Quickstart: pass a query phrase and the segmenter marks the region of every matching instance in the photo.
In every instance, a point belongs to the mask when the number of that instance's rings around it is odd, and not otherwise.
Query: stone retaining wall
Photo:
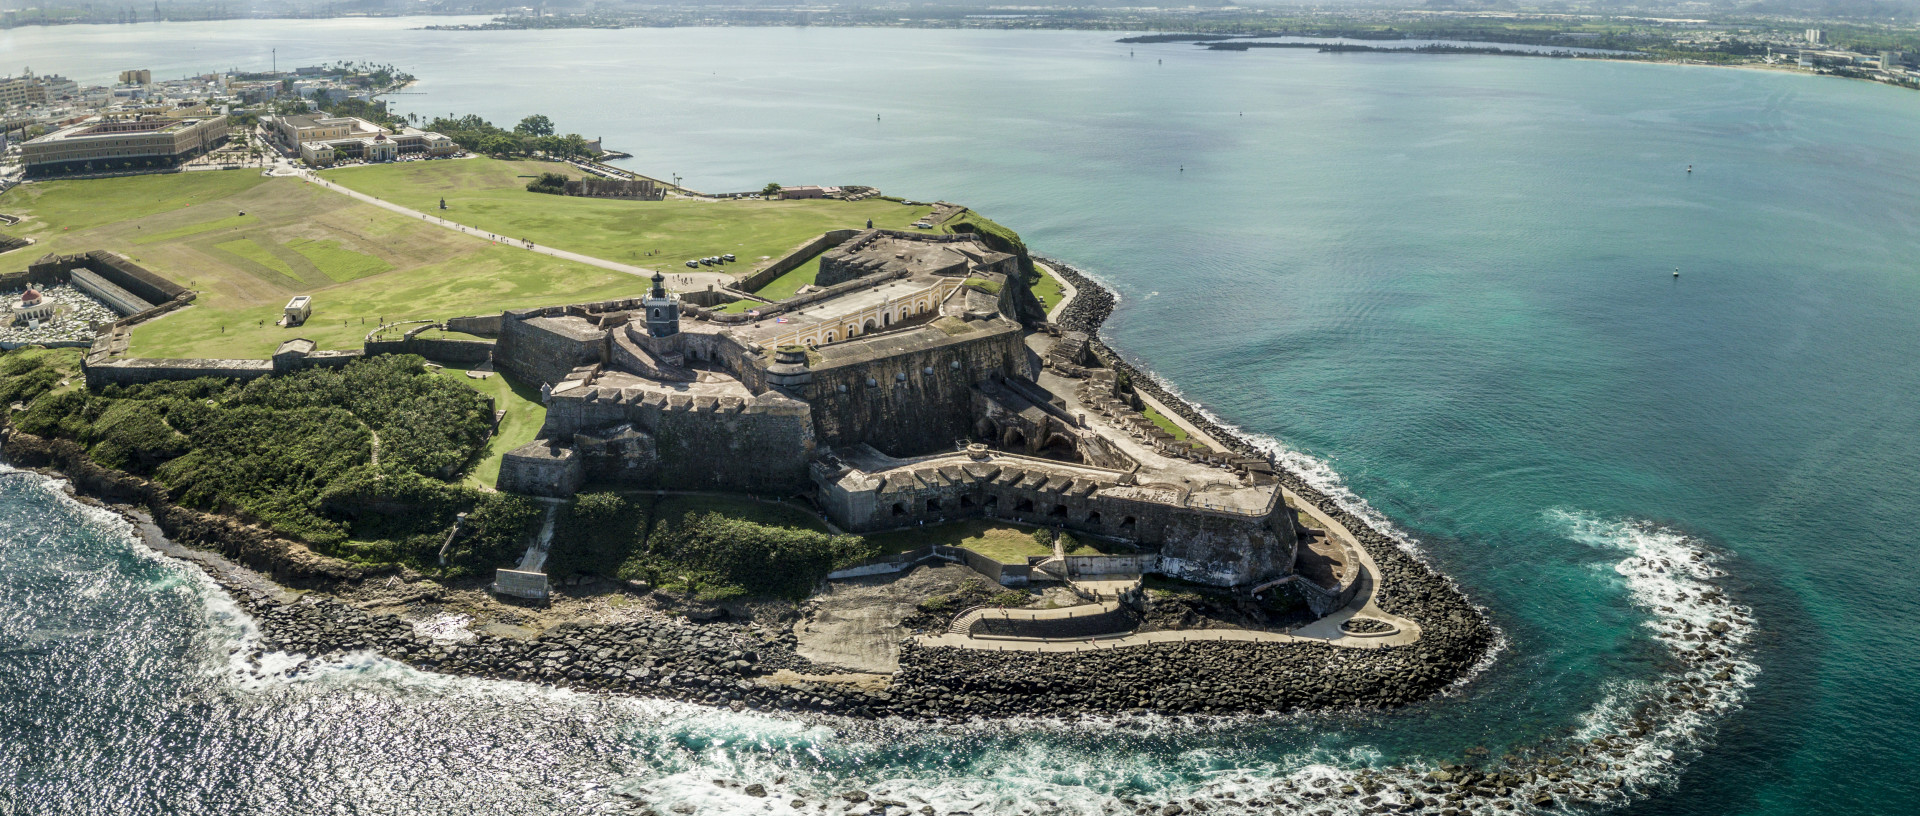
[[[745,293],[756,292],[782,275],[806,263],[816,256],[843,243],[859,231],[852,229],[841,229],[829,231],[807,241],[774,261],[766,267],[727,284],[727,288],[738,290]]]

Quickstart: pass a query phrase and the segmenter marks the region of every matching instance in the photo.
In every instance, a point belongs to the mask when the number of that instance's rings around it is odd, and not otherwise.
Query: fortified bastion
[[[1266,583],[1292,574],[1298,536],[1270,470],[1214,457],[1173,457],[1108,419],[1109,406],[1088,404],[1085,387],[1070,386],[1056,372],[1087,373],[1069,360],[1042,360],[1028,344],[1042,311],[1013,255],[992,251],[974,237],[866,230],[823,257],[820,283],[810,291],[743,315],[714,311],[709,292],[683,296],[667,291],[659,274],[644,297],[504,312],[494,359],[498,368],[544,389],[549,411],[537,440],[504,456],[498,485],[504,490],[564,498],[586,485],[812,494],[834,524],[857,533],[984,516],[1040,524],[1136,545],[1153,554],[1160,571],[1207,584],[1230,586]]]

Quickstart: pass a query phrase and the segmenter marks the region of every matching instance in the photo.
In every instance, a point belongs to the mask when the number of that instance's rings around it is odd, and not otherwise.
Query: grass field
[[[1047,556],[1052,554],[1051,547],[1037,544],[1031,535],[1035,528],[996,521],[974,519],[955,523],[891,531],[867,536],[868,540],[878,546],[882,554],[901,553],[929,544],[963,547],[1004,563],[1025,565],[1027,556]]]
[[[328,349],[358,349],[366,332],[381,320],[438,319],[522,307],[630,296],[645,287],[635,277],[490,243],[416,221],[291,178],[265,178],[253,169],[23,184],[0,197],[0,212],[27,217],[9,232],[39,240],[31,256],[102,249],[118,252],[202,294],[193,306],[135,328],[131,354],[150,357],[266,358],[283,340],[303,336]],[[298,293],[314,296],[315,313],[305,326],[288,330],[275,325],[287,300]],[[23,268],[32,258],[22,254],[0,265],[0,272]]]
[[[1040,280],[1031,287],[1032,292],[1042,304],[1045,310],[1049,312],[1064,299],[1064,292],[1057,279],[1051,274],[1036,268],[1040,273]]]
[[[1144,406],[1142,413],[1157,426],[1171,434],[1175,440],[1183,441],[1189,439],[1189,434],[1183,429],[1162,413],[1150,406]]]
[[[324,172],[335,183],[394,203],[508,237],[624,263],[678,268],[688,259],[730,253],[738,255],[744,273],[782,255],[813,236],[832,229],[862,227],[869,218],[878,227],[903,229],[932,210],[874,198],[859,202],[822,199],[785,201],[708,201],[677,199],[656,202],[568,197],[526,192],[526,177],[556,171],[579,177],[578,170],[554,163],[471,159],[349,167]],[[450,209],[437,210],[442,197]]]
[[[792,297],[804,286],[814,283],[820,270],[821,259],[825,253],[823,252],[768,283],[754,294],[776,302]]]
[[[504,410],[505,414],[489,444],[486,454],[468,475],[468,482],[476,486],[491,488],[496,486],[503,455],[534,440],[545,419],[547,409],[541,403],[538,389],[512,380],[498,371],[484,380],[465,376],[469,368],[448,366],[440,370],[441,375],[451,378],[493,398],[495,410]]]

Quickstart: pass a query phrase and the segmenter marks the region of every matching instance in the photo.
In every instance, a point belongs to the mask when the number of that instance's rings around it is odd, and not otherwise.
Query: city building
[[[227,120],[223,115],[199,119],[136,118],[132,119],[90,119],[27,142],[22,147],[22,162],[28,176],[147,167],[170,167],[204,153],[225,141],[228,134]]]
[[[138,84],[143,85],[152,83],[151,71],[146,69],[139,69],[137,70],[128,70],[120,72],[119,77],[119,82],[123,84]]]
[[[29,76],[0,79],[0,108],[8,108],[46,105],[48,101],[46,89],[37,79]]]
[[[403,155],[418,153],[433,156],[450,155],[458,150],[451,139],[441,134],[409,128],[396,132],[360,118],[296,115],[276,117],[273,125],[285,143],[298,150],[303,161],[311,166],[326,166],[343,159],[354,159],[372,162],[391,161]]]
[[[1807,29],[1805,32],[1805,38],[1808,43],[1813,44],[1821,44],[1825,42],[1824,33],[1821,29]]]

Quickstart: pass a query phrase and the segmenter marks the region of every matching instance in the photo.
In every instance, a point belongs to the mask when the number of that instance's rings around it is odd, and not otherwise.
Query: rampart
[[[76,269],[85,269],[149,304],[161,304],[183,296],[191,297],[192,291],[105,250],[94,250],[83,254],[71,255],[47,255],[30,265],[28,271],[49,274],[69,273]]]
[[[273,374],[275,365],[270,360],[134,358],[83,363],[87,388],[96,390],[111,385],[129,385],[158,381],[195,379],[205,377],[239,380],[249,380]]]
[[[1194,494],[1182,485],[1133,484],[1133,474],[983,450],[906,460],[889,459],[870,448],[849,448],[846,458],[827,456],[812,467],[819,501],[836,523],[854,533],[975,518],[994,518],[1059,528],[1078,534],[1130,542],[1156,552],[1155,571],[1207,584],[1226,586],[1259,583],[1292,574],[1297,536],[1291,519],[1274,488],[1242,488],[1234,510],[1215,506],[1226,502]],[[1108,562],[1085,562],[1082,569],[1111,568]]]
[[[577,387],[556,389],[549,398],[547,419],[540,436],[544,439],[571,443],[586,479],[598,483],[669,489],[716,489],[759,492],[787,492],[804,489],[808,483],[808,463],[816,452],[809,406],[773,390],[753,397],[696,395],[655,388]],[[507,483],[512,462],[502,462],[502,482]]]
[[[861,231],[821,257],[820,269],[816,279],[817,286],[832,286],[896,268],[907,269],[909,264],[900,263],[901,259],[890,257],[877,257],[861,252],[873,243],[884,238],[891,238],[923,244],[979,243],[979,238],[971,234],[949,234],[919,233],[880,229],[871,229]],[[950,268],[918,270],[938,274],[963,274],[967,268],[967,258],[954,254]]]
[[[763,268],[728,284],[727,288],[749,293],[755,292],[782,275],[804,264],[815,256],[843,243],[859,232],[853,229],[840,229],[826,232],[807,241]]]
[[[967,321],[973,332],[947,336],[943,329],[929,327],[882,335],[823,349],[823,361],[812,368],[812,382],[806,391],[821,444],[835,446],[865,443],[894,454],[907,455],[950,448],[957,441],[969,438],[974,420],[971,391],[976,382],[1004,376],[1028,377],[1035,374],[1017,325],[1006,321]]]

